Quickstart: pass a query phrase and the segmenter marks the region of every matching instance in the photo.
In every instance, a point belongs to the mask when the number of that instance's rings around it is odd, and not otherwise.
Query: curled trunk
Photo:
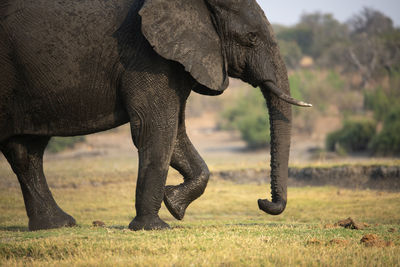
[[[267,102],[270,120],[271,144],[271,188],[272,202],[266,199],[262,199],[258,200],[259,208],[269,214],[274,215],[279,215],[284,211],[287,201],[287,190],[288,168],[291,132],[291,105],[281,100],[266,87],[262,87],[262,91]],[[289,93],[288,91],[284,93]]]
[[[282,94],[290,97],[290,91],[288,78],[286,68],[278,52],[275,55],[276,82],[272,85],[269,83],[265,83],[261,86],[261,90],[266,100],[268,106],[270,122],[271,146],[271,189],[272,201],[265,199],[259,199],[258,202],[259,208],[269,214],[274,215],[280,215],[284,210],[287,203],[287,191],[288,167],[291,132],[291,104],[276,93],[277,88]]]

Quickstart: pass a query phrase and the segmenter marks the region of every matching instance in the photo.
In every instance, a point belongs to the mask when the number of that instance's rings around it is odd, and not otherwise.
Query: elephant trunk
[[[269,112],[270,122],[271,146],[271,186],[272,202],[266,199],[259,199],[258,202],[259,208],[265,212],[272,215],[278,215],[282,213],[286,207],[287,199],[288,162],[289,158],[291,131],[291,105],[287,102],[283,100],[271,89],[271,85],[269,83],[265,83],[261,86],[261,90],[266,100]],[[283,66],[278,77],[276,88],[280,88],[284,94],[290,95],[289,84],[286,72],[286,68]]]

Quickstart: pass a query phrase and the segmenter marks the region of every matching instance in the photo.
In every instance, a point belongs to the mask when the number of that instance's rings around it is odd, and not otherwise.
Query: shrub
[[[364,107],[369,110],[372,110],[374,114],[375,119],[379,121],[382,121],[387,114],[388,112],[388,108],[390,105],[390,99],[388,95],[384,92],[382,88],[379,88],[371,92],[365,92],[364,95]]]
[[[392,71],[388,81],[389,83],[387,87],[379,87],[372,90],[364,93],[364,105],[365,109],[373,111],[375,119],[380,122],[383,122],[388,117],[390,112],[394,110],[396,106],[399,107],[400,105],[400,71]]]
[[[299,47],[296,42],[293,42],[281,40],[279,43],[280,51],[286,65],[289,69],[293,69],[297,68],[302,57],[302,53],[300,48]]]
[[[76,136],[74,137],[55,137],[51,139],[46,149],[50,152],[53,153],[57,153],[62,151],[68,148],[73,148],[76,143],[80,143],[85,141],[86,140],[84,136]]]
[[[382,131],[374,137],[370,145],[371,150],[376,154],[385,155],[389,155],[400,154],[400,106],[396,106],[398,107],[393,108],[389,114],[385,117],[384,124]]]
[[[230,107],[225,110],[222,115],[222,121],[220,124],[223,129],[232,130],[238,130],[240,133],[243,140],[247,143],[248,147],[254,149],[264,147],[270,142],[269,119],[268,112],[264,98],[259,90],[252,90],[246,95],[242,96]]]
[[[326,146],[329,151],[345,150],[347,152],[357,152],[366,151],[370,142],[374,136],[376,132],[376,124],[374,121],[367,119],[354,119],[345,121],[343,128],[328,135],[326,141]]]

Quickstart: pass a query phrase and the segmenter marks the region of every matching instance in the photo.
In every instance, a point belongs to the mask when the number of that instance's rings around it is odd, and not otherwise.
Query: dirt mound
[[[354,221],[350,216],[349,218],[348,218],[344,220],[338,221],[335,225],[343,227],[348,229],[361,230],[365,228],[369,227],[369,225],[365,223],[358,223]]]
[[[93,221],[92,224],[94,227],[105,227],[105,223],[102,221],[98,221],[100,220],[96,221]]]
[[[394,245],[395,244],[391,241],[385,241],[381,239],[375,234],[365,234],[360,241],[360,243],[365,245],[367,247],[389,247]]]

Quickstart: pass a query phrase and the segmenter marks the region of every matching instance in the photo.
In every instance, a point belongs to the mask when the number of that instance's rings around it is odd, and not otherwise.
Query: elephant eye
[[[257,34],[253,32],[251,32],[247,34],[247,39],[253,44],[255,44],[257,41]]]

